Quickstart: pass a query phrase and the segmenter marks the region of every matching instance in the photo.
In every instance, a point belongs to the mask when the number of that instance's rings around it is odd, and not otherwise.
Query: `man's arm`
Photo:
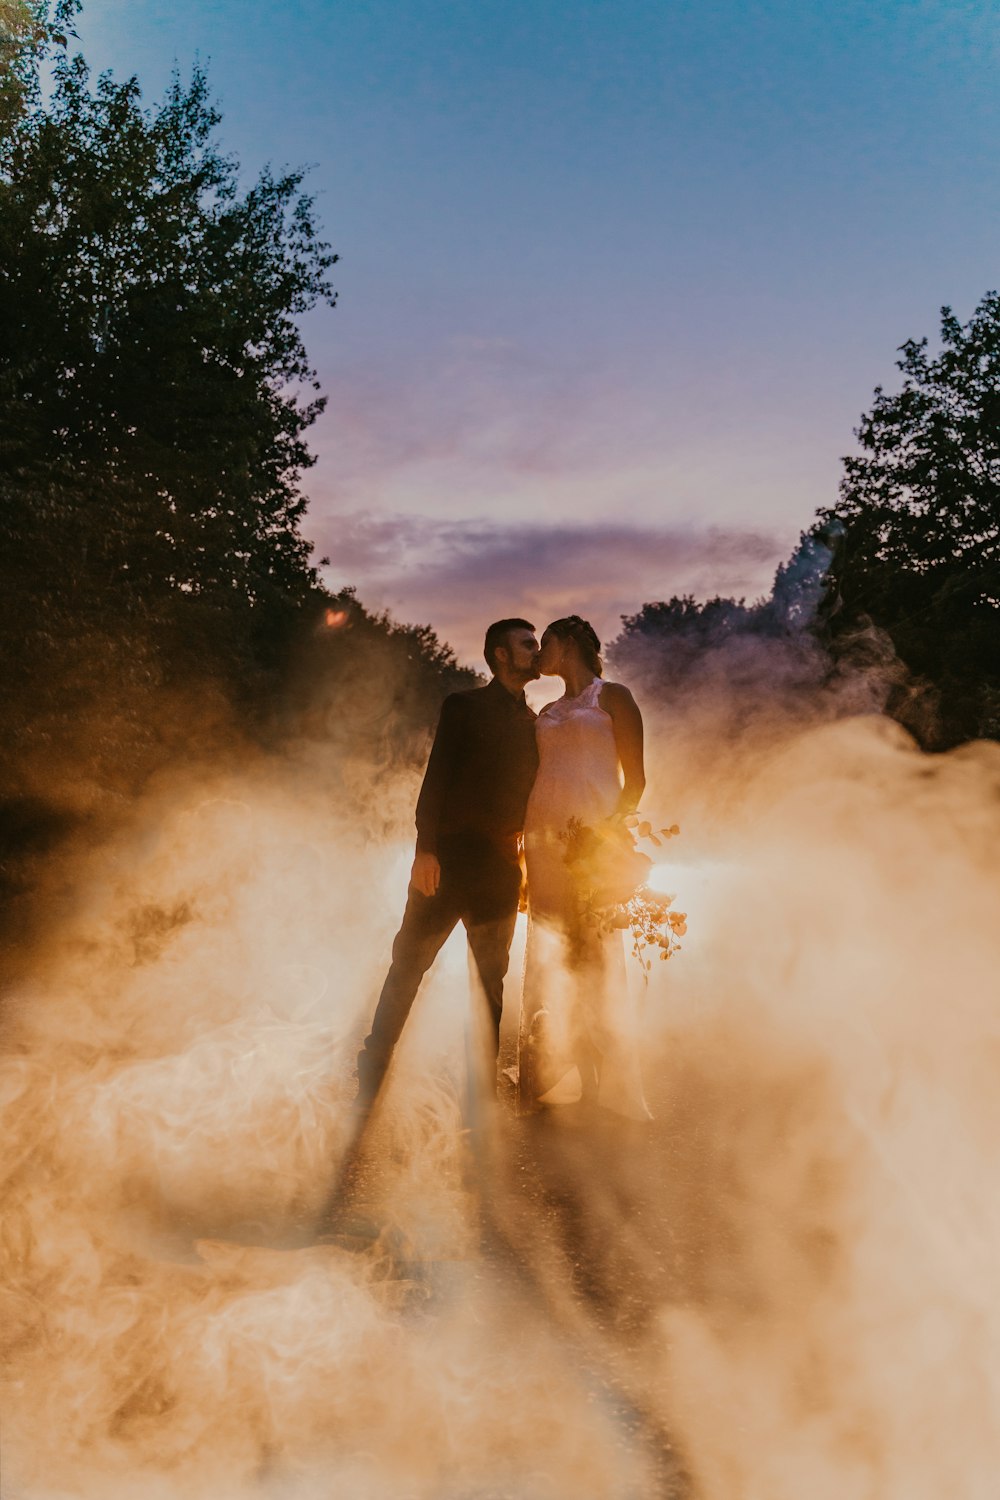
[[[459,743],[459,727],[461,716],[461,697],[452,694],[443,702],[435,736],[416,807],[416,854],[411,875],[411,883],[423,894],[429,896],[436,892],[440,879],[440,868],[437,855],[437,842],[442,810],[453,778]]]

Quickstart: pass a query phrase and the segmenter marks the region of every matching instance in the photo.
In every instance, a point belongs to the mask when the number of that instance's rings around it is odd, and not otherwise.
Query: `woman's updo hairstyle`
[[[546,633],[550,633],[562,640],[571,639],[576,643],[585,666],[598,677],[603,676],[603,663],[600,655],[601,643],[591,624],[576,614],[555,621],[548,625]]]

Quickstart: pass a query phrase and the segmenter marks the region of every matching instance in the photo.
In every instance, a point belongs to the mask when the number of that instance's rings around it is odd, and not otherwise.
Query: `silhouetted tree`
[[[48,7],[39,0],[0,0],[0,139],[5,138],[30,98],[37,93],[37,61],[47,45],[66,45],[67,37],[59,28],[75,9],[73,2],[59,4],[51,25],[48,18]]]
[[[825,568],[831,554],[818,538],[806,536],[788,563],[779,568],[772,595],[752,603],[720,596],[701,603],[689,595],[646,605],[636,615],[623,617],[621,635],[608,647],[609,663],[649,703],[660,703],[679,719],[699,722],[713,744],[736,740],[755,728],[779,718],[787,723],[815,717],[826,682],[833,675],[831,658],[816,639],[813,626],[824,591]],[[832,693],[825,712],[836,712]]]
[[[846,459],[839,504],[820,513],[823,521],[845,528],[830,575],[841,605],[830,632],[831,643],[866,619],[889,632],[899,656],[912,672],[932,686],[939,705],[935,722],[913,724],[931,745],[945,746],[979,735],[1000,736],[1000,297],[991,291],[964,326],[947,307],[941,311],[941,351],[932,357],[925,339],[907,341],[901,348],[902,389],[893,395],[877,388],[873,405],[856,432],[862,452]]]
[[[672,700],[699,689],[709,667],[725,681],[736,703],[747,682],[759,696],[774,668],[789,712],[794,695],[824,693],[838,713],[867,702],[864,694],[850,691],[850,678],[869,683],[868,707],[881,703],[929,748],[944,748],[978,736],[1000,737],[1000,296],[989,292],[965,326],[946,307],[942,312],[942,349],[929,355],[926,339],[904,343],[898,364],[905,377],[901,391],[887,395],[880,387],[857,432],[861,453],[845,459],[839,504],[825,509],[777,573],[771,595],[750,606],[729,598],[697,603],[690,597],[646,604],[638,614],[623,618],[623,632],[611,649],[614,665],[652,693]],[[768,664],[757,680],[744,664],[750,662]],[[753,642],[772,644],[766,657],[749,649]]]
[[[668,697],[681,686],[707,650],[718,648],[733,636],[760,629],[760,606],[747,606],[745,601],[719,597],[703,602],[696,601],[691,594],[646,604],[634,615],[622,617],[622,633],[608,648],[616,670],[659,696]]]
[[[75,817],[94,817],[126,801],[148,775],[173,759],[230,753],[241,733],[272,745],[283,733],[354,733],[358,744],[396,759],[419,759],[442,695],[474,680],[430,630],[370,615],[355,600],[333,600],[320,585],[302,529],[302,473],[313,463],[305,434],[324,405],[300,333],[301,316],[319,303],[334,304],[329,277],[336,258],[321,238],[301,172],[267,170],[242,187],[237,162],[220,152],[205,73],[174,78],[162,102],[148,110],[135,78],[93,80],[82,57],[69,55],[70,35],[79,0],[0,0],[0,897],[32,888],[31,850],[41,859]],[[389,745],[363,685],[391,686],[397,738]],[[350,629],[332,633],[321,625],[329,609],[350,603]]]
[[[325,600],[308,635],[300,642],[293,669],[287,676],[278,733],[330,742],[380,768],[422,765],[442,699],[448,693],[476,686],[482,680],[474,670],[460,666],[452,648],[441,641],[432,627],[401,624],[384,612],[373,614],[358,600],[354,588],[345,588],[336,596]]]
[[[186,85],[175,77],[161,106],[145,110],[136,80],[90,79],[84,59],[68,56],[39,11],[22,14],[21,50],[6,71],[18,84],[0,142],[0,665],[7,689],[4,722],[9,757],[68,731],[112,682],[118,702],[142,698],[151,686],[205,676],[250,698],[277,663],[302,609],[312,606],[318,584],[299,525],[306,505],[299,478],[312,461],[303,435],[323,407],[297,322],[318,301],[334,301],[327,276],[336,258],[319,236],[300,172],[264,173],[242,192],[236,162],[221,154],[212,137],[219,120],[200,69]],[[51,93],[39,85],[45,61],[52,61]],[[76,6],[64,4],[54,18],[65,27]]]

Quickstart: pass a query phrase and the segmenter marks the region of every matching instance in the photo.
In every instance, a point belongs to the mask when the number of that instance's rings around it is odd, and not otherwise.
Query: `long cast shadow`
[[[644,1451],[651,1468],[656,1500],[679,1500],[691,1494],[692,1485],[668,1428],[647,1392],[635,1359],[670,1288],[668,1241],[659,1253],[655,1242],[665,1227],[656,1214],[616,1245],[612,1229],[637,1213],[645,1219],[656,1193],[638,1194],[637,1184],[650,1180],[649,1157],[660,1155],[649,1126],[621,1127],[601,1110],[576,1113],[549,1112],[513,1122],[506,1136],[506,1163],[498,1191],[485,1192],[482,1201],[483,1252],[569,1347],[595,1388],[603,1394],[625,1434]],[[496,1154],[479,1180],[496,1184]]]

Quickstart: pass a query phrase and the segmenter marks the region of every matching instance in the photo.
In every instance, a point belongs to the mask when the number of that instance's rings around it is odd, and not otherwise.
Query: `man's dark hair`
[[[535,628],[533,624],[522,618],[506,618],[491,624],[487,629],[484,646],[484,656],[491,672],[495,674],[497,668],[496,649],[501,646],[506,647],[508,634],[514,629],[523,629],[533,632]]]

